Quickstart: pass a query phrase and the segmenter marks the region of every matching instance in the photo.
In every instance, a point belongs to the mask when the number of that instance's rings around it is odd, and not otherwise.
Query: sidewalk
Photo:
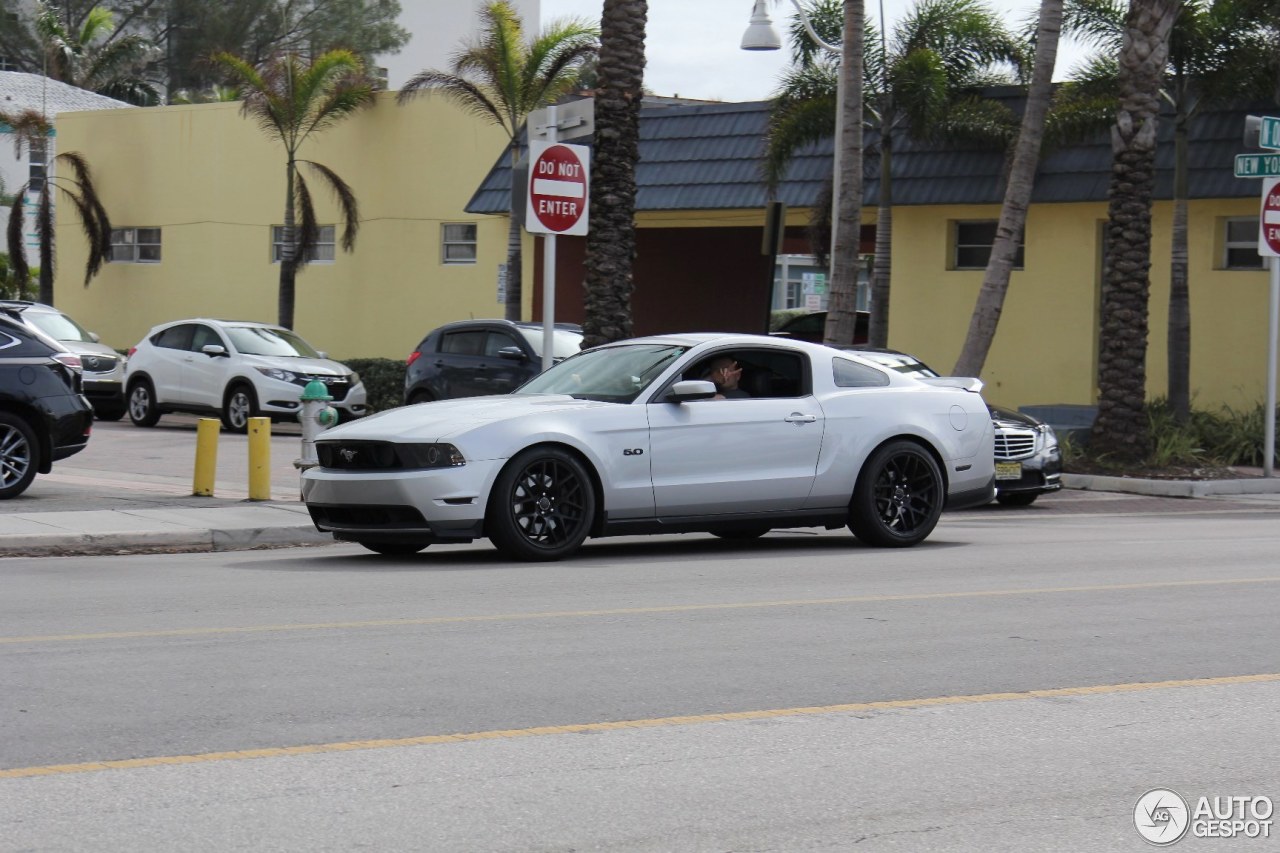
[[[144,431],[126,424],[97,424],[88,450],[56,465],[52,474],[40,476],[26,494],[0,505],[0,556],[103,554],[155,551],[216,551],[333,543],[332,537],[316,530],[298,497],[299,479],[292,462],[298,451],[298,433],[272,434],[271,501],[248,502],[244,473],[248,463],[243,436],[222,436],[214,498],[191,496],[191,471],[195,419],[164,418],[160,427]],[[1185,498],[1241,497],[1280,506],[1280,478],[1262,478],[1260,469],[1241,479],[1202,481],[1152,480],[1067,474],[1062,477],[1067,489]]]

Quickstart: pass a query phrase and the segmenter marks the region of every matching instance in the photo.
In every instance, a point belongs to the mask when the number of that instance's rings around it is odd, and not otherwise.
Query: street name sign
[[[1251,178],[1280,177],[1280,153],[1276,154],[1238,154],[1235,158],[1235,178]]]
[[[1264,182],[1263,187],[1261,208],[1259,221],[1260,231],[1258,249],[1260,255],[1266,257],[1280,257],[1280,179],[1274,178]]]
[[[1263,116],[1260,123],[1259,142],[1259,147],[1276,150],[1280,148],[1280,118]]]
[[[544,143],[534,141],[529,144],[530,160],[527,200],[526,230],[531,233],[584,236],[588,232],[589,180],[589,150],[588,146]]]

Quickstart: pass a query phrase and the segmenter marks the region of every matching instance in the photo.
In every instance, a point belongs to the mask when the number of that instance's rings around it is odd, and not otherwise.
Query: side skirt
[[[801,527],[824,527],[828,529],[836,529],[846,525],[848,516],[847,508],[828,509],[778,513],[725,514],[634,519],[606,519],[598,537],[695,532],[713,532],[719,530],[739,530],[744,528],[763,527],[774,529]]]

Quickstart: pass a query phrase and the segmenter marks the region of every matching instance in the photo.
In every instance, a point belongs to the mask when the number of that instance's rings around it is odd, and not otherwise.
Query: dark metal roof
[[[761,170],[769,103],[748,102],[652,107],[641,110],[640,162],[637,167],[637,211],[713,210],[759,208],[767,201]],[[995,149],[925,143],[905,139],[893,151],[894,205],[995,204],[1002,202],[1004,153]],[[1245,108],[1202,112],[1190,124],[1190,198],[1231,198],[1257,195],[1258,180],[1234,178],[1232,157],[1241,151]],[[1042,159],[1032,199],[1034,203],[1093,202],[1106,200],[1112,163],[1109,133],[1100,133],[1094,140],[1049,151]],[[832,143],[828,140],[799,152],[778,189],[777,200],[796,207],[812,207],[830,176]],[[509,205],[510,167],[504,152],[465,209],[472,213],[507,213]],[[1163,116],[1159,126],[1161,142],[1157,155],[1156,199],[1172,197],[1173,145],[1171,116]],[[865,204],[876,204],[879,184],[875,152],[877,134],[868,131],[865,140]],[[1020,107],[1020,96],[1007,89],[991,93]],[[1263,106],[1251,112],[1274,110]]]

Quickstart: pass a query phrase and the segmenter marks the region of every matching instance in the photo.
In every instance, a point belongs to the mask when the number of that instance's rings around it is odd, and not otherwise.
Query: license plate
[[[1022,478],[1022,464],[1019,462],[995,462],[995,478],[997,481],[1004,480],[1018,480]]]

